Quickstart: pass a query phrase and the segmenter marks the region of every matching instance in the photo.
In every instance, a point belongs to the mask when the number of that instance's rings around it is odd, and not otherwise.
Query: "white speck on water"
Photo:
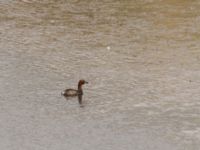
[[[111,49],[110,46],[107,46],[107,50],[110,50]]]

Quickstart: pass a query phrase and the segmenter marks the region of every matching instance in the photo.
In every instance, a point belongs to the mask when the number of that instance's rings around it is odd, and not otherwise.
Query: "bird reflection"
[[[80,105],[80,107],[83,107],[82,100],[83,95],[81,94],[79,94],[78,97],[78,101]]]
[[[83,107],[82,98],[83,100],[83,96],[84,95],[80,94],[78,96],[78,102],[80,105],[80,107]],[[71,97],[66,97],[64,98],[68,101],[70,98]]]

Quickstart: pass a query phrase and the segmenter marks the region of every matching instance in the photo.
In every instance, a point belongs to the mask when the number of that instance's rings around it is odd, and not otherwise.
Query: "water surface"
[[[87,0],[70,0],[66,1],[46,0],[41,1],[33,0],[0,0],[0,113],[0,148],[6,150],[53,150],[57,149],[62,150],[70,149],[77,150],[100,150],[104,149],[127,150],[199,150],[200,144],[200,85],[200,24],[200,2],[196,0],[189,1],[185,0],[108,0],[97,1]],[[60,94],[64,88],[76,88],[78,80],[82,78],[86,80],[91,84],[84,86],[83,107],[80,107],[76,98],[66,101]]]

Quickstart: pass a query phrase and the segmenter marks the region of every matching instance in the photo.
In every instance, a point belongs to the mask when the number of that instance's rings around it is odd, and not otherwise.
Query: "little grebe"
[[[78,90],[72,89],[67,89],[63,92],[61,94],[66,97],[78,96],[83,95],[82,85],[87,84],[88,84],[88,82],[84,80],[79,80],[78,85]]]

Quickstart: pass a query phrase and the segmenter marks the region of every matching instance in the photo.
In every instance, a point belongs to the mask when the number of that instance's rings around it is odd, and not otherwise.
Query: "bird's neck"
[[[82,91],[82,84],[78,84],[78,90],[81,91]]]
[[[81,96],[83,94],[82,85],[83,84],[78,84],[78,92]]]

